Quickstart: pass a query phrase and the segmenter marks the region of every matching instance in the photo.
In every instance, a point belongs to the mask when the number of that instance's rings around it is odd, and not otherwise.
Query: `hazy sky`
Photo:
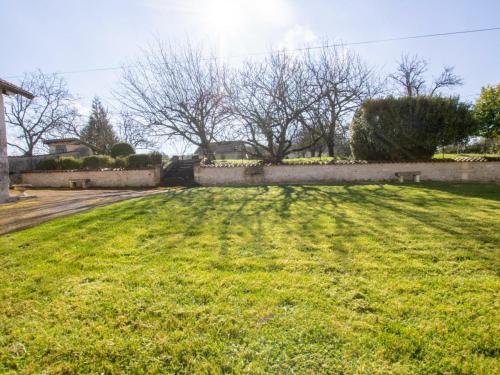
[[[181,43],[187,39],[217,46],[222,56],[235,65],[243,55],[281,47],[295,48],[306,43],[315,44],[326,38],[333,41],[351,42],[500,26],[500,0],[364,0],[100,0],[0,0],[1,49],[0,76],[15,82],[20,74],[37,69],[47,72],[64,72],[100,68],[118,67],[131,62],[140,55],[141,50],[157,38],[175,43]],[[352,47],[368,62],[385,71],[392,71],[401,52],[416,53],[430,61],[431,75],[445,65],[453,65],[466,82],[458,91],[465,99],[472,100],[483,85],[500,82],[500,31],[490,32],[405,41],[398,41]],[[88,108],[94,95],[102,97],[112,111],[117,109],[111,93],[120,77],[119,69],[81,73],[64,74],[73,93],[79,96],[82,109]]]

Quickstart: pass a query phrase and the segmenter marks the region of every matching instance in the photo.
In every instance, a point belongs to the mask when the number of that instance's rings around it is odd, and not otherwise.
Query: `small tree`
[[[124,142],[120,142],[115,144],[111,147],[111,156],[114,158],[121,157],[125,157],[129,155],[135,154],[135,151],[132,145],[129,144]]]
[[[369,160],[413,160],[430,159],[435,152],[438,145],[443,145],[462,141],[475,132],[475,123],[468,104],[462,103],[456,98],[428,97],[404,97],[400,98],[391,98],[366,101],[356,113],[351,126],[351,148],[355,158]]]
[[[486,138],[496,138],[500,137],[500,83],[495,86],[488,86],[482,88],[480,97],[478,98],[474,107],[474,116],[478,123],[478,134]]]
[[[108,154],[110,153],[112,145],[116,143],[117,139],[113,129],[109,121],[106,109],[102,105],[99,99],[97,97],[93,99],[92,110],[88,123],[83,129],[81,133],[81,140],[88,143],[98,150],[99,153]]]

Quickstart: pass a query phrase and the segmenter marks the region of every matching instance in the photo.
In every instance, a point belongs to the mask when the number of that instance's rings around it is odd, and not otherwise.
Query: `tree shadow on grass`
[[[486,184],[476,183],[449,183],[429,182],[425,182],[420,185],[413,184],[408,186],[411,189],[423,189],[433,190],[463,197],[481,198],[482,199],[494,201],[500,201],[500,184],[490,183]]]

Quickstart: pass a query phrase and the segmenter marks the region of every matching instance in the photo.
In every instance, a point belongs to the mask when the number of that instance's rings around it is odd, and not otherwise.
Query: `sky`
[[[17,83],[23,73],[40,69],[46,73],[62,72],[72,93],[77,96],[80,109],[84,114],[88,111],[93,96],[99,96],[113,115],[119,110],[119,105],[113,96],[121,76],[120,66],[131,64],[157,39],[179,45],[188,41],[216,48],[220,56],[229,63],[236,65],[249,55],[280,48],[299,48],[305,44],[316,45],[325,40],[348,43],[353,42],[494,27],[500,27],[500,0],[494,0],[306,0],[4,0],[0,0],[1,49],[0,56],[0,77]],[[351,46],[368,63],[383,72],[392,72],[401,53],[417,54],[429,61],[429,76],[437,75],[444,65],[455,66],[455,70],[464,80],[464,85],[454,91],[465,100],[475,100],[482,86],[500,82],[500,30],[489,32]]]

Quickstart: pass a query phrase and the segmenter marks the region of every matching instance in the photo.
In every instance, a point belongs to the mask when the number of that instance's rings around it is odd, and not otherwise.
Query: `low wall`
[[[90,179],[89,187],[124,188],[133,188],[154,187],[159,185],[161,172],[159,167],[154,169],[139,170],[95,171],[35,171],[22,173],[22,183],[26,184],[30,184],[37,188],[65,188],[69,187],[69,179]]]
[[[500,161],[492,161],[488,162],[431,162],[397,163],[343,164],[319,165],[291,165],[265,166],[260,168],[232,167],[208,167],[196,166],[194,172],[195,181],[201,185],[208,186],[254,185],[307,184],[317,183],[321,184],[351,182],[359,182],[396,181],[395,172],[402,172],[421,171],[421,181],[478,182],[500,182]]]

